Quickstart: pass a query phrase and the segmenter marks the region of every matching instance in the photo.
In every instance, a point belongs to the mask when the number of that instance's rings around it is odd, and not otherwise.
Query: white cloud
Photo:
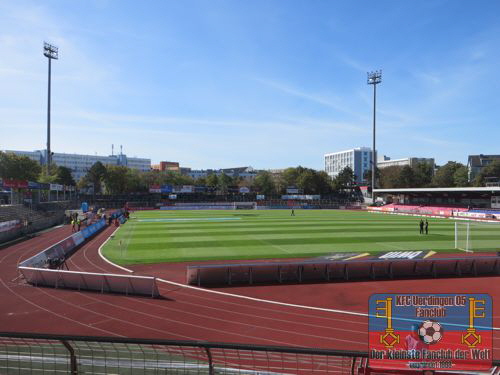
[[[349,108],[343,101],[340,97],[332,95],[326,95],[322,94],[310,93],[300,89],[292,87],[291,85],[281,83],[271,80],[267,79],[255,78],[256,81],[286,94],[304,99],[321,105],[352,116],[359,117],[359,112],[354,111]]]

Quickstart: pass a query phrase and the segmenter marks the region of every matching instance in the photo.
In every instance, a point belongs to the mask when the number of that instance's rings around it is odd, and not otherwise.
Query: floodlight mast
[[[50,145],[50,126],[51,94],[51,59],[58,59],[58,48],[48,43],[44,42],[43,53],[48,59],[48,93],[47,116],[47,157],[46,161],[47,167],[47,176],[50,172],[50,167],[52,155]]]
[[[372,203],[375,203],[375,195],[374,193],[376,177],[375,179],[376,169],[376,125],[376,85],[381,83],[382,73],[381,69],[380,71],[367,72],[367,82],[369,85],[373,85],[373,137],[372,160],[372,171],[371,175],[372,179]]]

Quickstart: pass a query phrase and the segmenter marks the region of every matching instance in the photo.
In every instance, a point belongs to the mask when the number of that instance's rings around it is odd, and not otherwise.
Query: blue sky
[[[47,62],[41,51],[44,40],[59,46],[61,59],[53,63],[52,125],[52,150],[57,152],[111,154],[111,144],[123,145],[126,155],[181,162],[182,167],[213,168],[250,165],[256,168],[277,168],[301,165],[322,170],[324,153],[372,144],[372,87],[366,84],[366,72],[382,68],[384,81],[377,87],[377,150],[395,159],[409,156],[435,157],[439,165],[451,160],[466,162],[468,154],[500,153],[500,77],[496,76],[500,53],[500,2],[491,0],[367,1],[272,0],[138,1],[109,0],[69,1],[5,1],[0,1],[0,46],[3,52],[0,61],[0,149],[34,150],[46,148]]]

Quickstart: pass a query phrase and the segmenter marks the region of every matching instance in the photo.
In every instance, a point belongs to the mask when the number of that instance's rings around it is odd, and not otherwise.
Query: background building
[[[142,171],[149,171],[151,168],[151,160],[146,158],[127,157],[125,154],[106,156],[77,154],[53,153],[52,158],[52,162],[58,166],[62,166],[71,169],[73,178],[77,181],[82,178],[95,163],[99,161],[105,165],[120,165],[135,169]],[[5,152],[12,153],[19,155],[26,156],[33,160],[37,161],[42,165],[46,163],[46,150],[27,151],[5,150]]]
[[[384,160],[377,160],[377,168],[384,168],[392,166],[409,166],[413,168],[417,165],[422,163],[429,164],[433,170],[435,166],[435,162],[434,158],[428,158],[410,157],[399,159],[391,159],[384,155]]]
[[[469,182],[473,181],[477,175],[478,175],[482,168],[490,164],[496,160],[500,160],[500,155],[488,155],[481,154],[477,155],[468,155],[468,165],[467,163],[468,170],[468,176]]]
[[[325,163],[325,172],[334,179],[345,167],[350,167],[353,171],[356,177],[356,181],[359,185],[364,182],[364,176],[366,171],[371,170],[371,148],[367,147],[362,147],[354,149],[326,154],[324,155]]]
[[[180,172],[181,170],[179,163],[179,162],[162,161],[158,164],[153,165],[150,167],[154,170],[161,171],[169,171]]]

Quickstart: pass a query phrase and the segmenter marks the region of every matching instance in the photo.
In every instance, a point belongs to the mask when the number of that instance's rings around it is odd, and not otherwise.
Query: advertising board
[[[466,371],[490,370],[492,363],[492,301],[490,296],[485,294],[374,294],[369,298],[369,367],[394,371],[413,369],[422,371],[429,370]]]

